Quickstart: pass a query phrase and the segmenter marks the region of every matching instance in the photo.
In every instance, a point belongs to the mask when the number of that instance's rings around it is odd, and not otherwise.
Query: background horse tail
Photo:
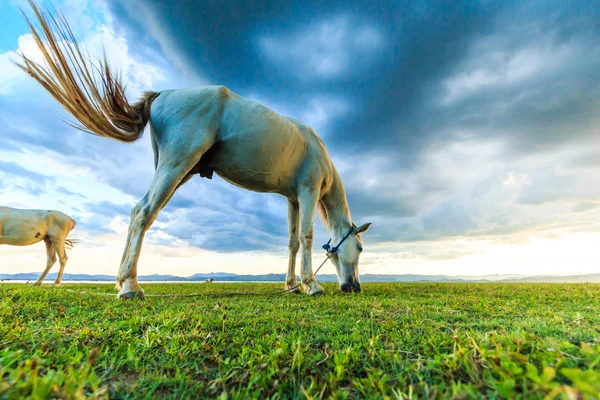
[[[110,67],[105,55],[97,64],[92,62],[89,55],[84,57],[66,20],[62,14],[54,16],[48,13],[42,13],[33,2],[28,0],[41,26],[41,32],[38,32],[29,19],[24,15],[34,39],[43,56],[45,62],[43,66],[20,53],[23,62],[16,64],[42,85],[80,124],[68,123],[80,130],[99,136],[107,137],[124,142],[133,142],[141,136],[150,116],[150,107],[152,102],[160,93],[147,91],[137,103],[129,104],[125,95],[125,90],[119,75],[114,73]]]
[[[79,241],[78,239],[71,237],[67,237],[65,240],[65,247],[66,247],[70,250],[75,247],[75,246]],[[72,224],[70,231],[72,231],[76,225],[76,221],[72,218],[69,217]]]

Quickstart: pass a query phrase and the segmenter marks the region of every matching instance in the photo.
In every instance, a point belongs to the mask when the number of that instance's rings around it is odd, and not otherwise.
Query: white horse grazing
[[[198,88],[145,93],[139,102],[130,105],[125,97],[122,83],[111,70],[105,58],[98,67],[90,65],[89,57],[83,56],[64,17],[59,15],[53,19],[41,14],[34,4],[29,1],[43,29],[43,38],[30,23],[30,29],[49,67],[45,67],[24,56],[21,68],[34,78],[69,112],[81,123],[80,129],[93,134],[127,142],[135,141],[142,135],[145,125],[150,122],[155,165],[155,175],[147,193],[132,211],[128,235],[117,279],[118,298],[145,297],[137,281],[137,265],[144,235],[176,190],[195,174],[211,179],[213,172],[232,184],[252,191],[278,193],[288,198],[289,241],[289,263],[285,288],[292,288],[296,284],[295,261],[298,250],[302,244],[301,269],[302,288],[310,295],[325,293],[313,275],[311,260],[315,211],[319,208],[336,244],[330,252],[342,291],[360,291],[358,264],[362,247],[360,235],[369,228],[370,222],[357,227],[352,222],[343,185],[322,141],[310,127],[296,120],[282,116],[259,104],[239,96],[223,86],[209,86]]]
[[[27,210],[4,207],[0,207],[0,245],[26,246],[34,244],[43,240],[46,246],[47,266],[34,285],[40,286],[44,279],[56,261],[57,255],[60,263],[60,269],[53,286],[60,286],[62,282],[62,276],[68,258],[65,249],[74,247],[74,241],[66,237],[77,224],[72,218],[58,211],[34,210]]]

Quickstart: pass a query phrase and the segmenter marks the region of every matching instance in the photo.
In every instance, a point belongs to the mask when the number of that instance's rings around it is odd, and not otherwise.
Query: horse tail
[[[70,250],[74,248],[77,243],[79,243],[79,240],[75,238],[71,237],[67,237],[65,240],[65,247]],[[71,227],[69,231],[70,232],[74,229],[76,225],[76,221],[73,218],[69,217],[69,219],[71,222]]]
[[[125,95],[125,88],[119,75],[112,70],[105,56],[95,64],[88,55],[84,56],[65,17],[61,14],[54,16],[49,13],[42,13],[33,2],[28,0],[41,26],[41,33],[36,29],[27,16],[23,13],[32,35],[45,60],[43,65],[21,54],[22,63],[16,63],[20,68],[31,76],[59,102],[81,124],[67,123],[75,128],[94,135],[111,138],[123,142],[132,142],[140,138],[149,119],[151,103],[160,94],[152,91],[145,92],[138,102],[130,104]]]

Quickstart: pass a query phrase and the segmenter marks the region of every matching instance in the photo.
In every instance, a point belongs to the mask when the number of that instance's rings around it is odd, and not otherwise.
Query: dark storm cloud
[[[600,15],[599,8],[589,2],[580,1],[572,4],[567,2],[535,3],[503,11],[493,23],[489,34],[479,37],[472,44],[465,58],[458,63],[451,72],[452,77],[445,82],[459,94],[439,113],[440,121],[457,129],[483,129],[481,135],[505,137],[512,142],[511,151],[518,154],[542,151],[584,138],[598,136],[595,120],[600,104],[599,98],[600,90],[600,53],[597,48],[600,41],[599,19]]]
[[[600,92],[599,9],[589,2],[465,2],[460,4],[434,1],[414,3],[384,2],[245,2],[213,3],[179,2],[173,4],[146,0],[143,8],[162,24],[152,37],[159,46],[175,48],[180,61],[210,83],[225,84],[242,95],[255,94],[297,118],[306,115],[311,99],[322,95],[346,105],[337,115],[325,108],[330,117],[325,142],[331,154],[368,170],[373,176],[384,175],[370,187],[362,181],[353,182],[353,169],[341,172],[355,219],[384,218],[395,221],[373,229],[381,240],[402,238],[408,240],[468,234],[477,231],[479,221],[457,195],[464,188],[459,177],[452,180],[437,179],[423,158],[434,142],[451,144],[463,141],[507,140],[513,148],[501,156],[505,162],[514,163],[522,156],[597,135],[594,126]],[[550,190],[545,182],[520,194],[518,201],[537,204],[562,197],[559,190]],[[118,20],[133,30],[143,30],[138,17],[114,6]],[[371,157],[382,155],[389,160],[385,168],[369,168]],[[500,231],[515,222],[497,215],[496,225]],[[419,178],[403,189],[403,178],[411,174]]]
[[[409,167],[417,154],[425,127],[418,124],[424,118],[420,113],[431,84],[464,55],[470,38],[482,31],[498,11],[498,6],[475,4],[449,7],[443,3],[423,4],[416,8],[395,3],[346,2],[341,6],[325,2],[272,2],[256,4],[236,2],[227,5],[186,2],[171,4],[149,1],[142,6],[162,23],[154,38],[166,48],[174,45],[183,61],[209,83],[224,84],[243,95],[254,94],[268,99],[294,116],[300,119],[316,97],[328,98],[340,115],[328,129],[327,144],[331,154],[350,154],[367,145],[371,152],[382,148],[395,157],[394,164]],[[419,210],[412,197],[400,204],[395,198],[379,198],[363,191],[348,190],[352,207],[371,210],[367,213],[357,212],[357,216],[381,213],[415,215]],[[115,4],[111,7],[119,20],[137,35],[147,35],[140,26],[139,13],[130,13]],[[332,114],[332,107],[322,107],[325,113]],[[343,112],[343,104],[348,104],[348,112]],[[396,151],[390,152],[390,146],[396,147]]]
[[[146,0],[134,3],[108,1],[109,8],[137,57],[151,59],[199,78],[202,83],[226,85],[243,96],[252,96],[276,110],[309,123],[319,130],[342,175],[355,222],[374,221],[368,236],[374,241],[416,241],[453,236],[517,232],[547,221],[519,207],[540,207],[575,196],[582,201],[570,209],[578,215],[593,209],[599,196],[581,173],[521,165],[523,160],[571,146],[582,146],[598,137],[597,118],[600,102],[600,9],[591,2],[463,2],[421,1],[416,3],[352,1],[337,3],[321,1],[207,2]],[[286,199],[246,192],[215,178],[211,181],[195,177],[174,196],[157,220],[167,234],[208,250],[233,251],[284,249],[286,242]],[[0,131],[0,144],[37,146],[68,155],[73,165],[87,168],[109,185],[139,200],[146,192],[154,170],[147,140],[129,146],[102,139],[76,136],[51,114],[59,110],[42,106],[47,99],[4,103],[0,96],[0,123],[9,128]],[[89,211],[105,216],[90,223],[90,228],[102,229],[117,214],[128,220],[130,207],[88,203]],[[589,147],[584,155],[568,158],[566,168],[597,168],[599,149]],[[514,168],[530,178],[527,185],[513,189],[503,183]],[[316,241],[328,237],[321,226],[317,228]],[[496,153],[486,148],[488,143],[498,144]]]
[[[481,4],[473,2],[459,6],[444,2],[422,3],[417,7],[396,2],[345,2],[341,5],[328,2],[229,2],[226,7],[219,3],[179,2],[175,4],[149,0],[143,3],[162,23],[160,30],[153,35],[160,41],[175,45],[188,66],[211,83],[224,84],[243,95],[256,92],[279,103],[290,104],[294,112],[306,106],[315,94],[324,93],[347,100],[361,111],[340,118],[331,140],[340,148],[358,149],[368,143],[369,147],[394,145],[404,147],[415,146],[417,122],[427,117],[420,114],[429,86],[463,56],[472,37],[483,32],[498,12],[496,3]],[[114,9],[119,19],[127,25],[140,28],[137,14],[126,14],[115,5]]]

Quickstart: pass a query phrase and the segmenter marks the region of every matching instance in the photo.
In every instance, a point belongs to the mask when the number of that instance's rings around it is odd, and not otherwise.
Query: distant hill
[[[525,282],[533,283],[537,282],[552,283],[600,283],[600,273],[595,274],[576,275],[564,276],[532,276],[513,279],[507,280],[505,282],[520,282],[527,283]]]
[[[480,276],[456,276],[434,275],[417,275],[413,274],[393,275],[363,274],[360,278],[362,282],[478,282],[549,283],[600,283],[600,273],[596,274],[572,275],[546,275],[542,276],[506,275],[501,274]],[[215,273],[201,273],[186,277],[171,275],[156,274],[138,277],[138,280],[143,282],[162,281],[185,282],[204,281],[210,278],[216,281],[233,282],[247,281],[266,282],[285,282],[285,274],[242,275],[220,272]],[[83,281],[114,282],[117,277],[110,275],[70,274],[64,274],[63,281]],[[10,281],[14,280],[31,281],[36,280],[40,273],[0,274],[0,280]],[[337,282],[337,276],[333,274],[318,275],[318,280],[322,282]],[[50,281],[56,279],[56,273],[52,273],[47,276],[46,281]]]

